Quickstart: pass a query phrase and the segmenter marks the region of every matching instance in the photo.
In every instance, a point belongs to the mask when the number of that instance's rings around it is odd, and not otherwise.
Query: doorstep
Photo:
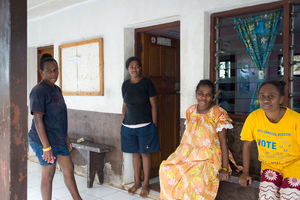
[[[160,193],[151,189],[150,188],[150,192],[147,197],[148,198],[154,199],[156,200],[160,200],[159,196],[160,194]],[[129,184],[123,185],[123,189],[127,190],[131,188],[134,184],[135,183],[131,183]],[[150,179],[149,182],[151,184],[157,182],[159,182],[159,178],[157,177]],[[136,194],[140,194],[141,190],[141,188],[137,190],[136,193]]]

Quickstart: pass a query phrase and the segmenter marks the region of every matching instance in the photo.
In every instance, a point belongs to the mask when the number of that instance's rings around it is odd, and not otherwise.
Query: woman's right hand
[[[250,185],[252,182],[252,177],[248,174],[250,173],[244,172],[243,172],[239,178],[239,182],[242,186],[247,187],[248,183],[247,184],[248,180]]]
[[[48,163],[54,163],[55,157],[53,155],[53,151],[51,150],[47,151],[43,151],[43,156],[42,154],[43,160],[44,160]]]

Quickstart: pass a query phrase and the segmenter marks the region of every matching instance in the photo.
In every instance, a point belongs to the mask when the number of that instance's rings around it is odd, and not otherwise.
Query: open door
[[[38,84],[43,78],[39,72],[39,62],[41,58],[41,57],[44,53],[48,53],[52,55],[53,58],[55,56],[53,55],[54,53],[53,45],[50,46],[43,47],[39,47],[37,50],[37,78]]]
[[[173,153],[179,144],[180,108],[180,87],[180,40],[168,38],[144,33],[140,33],[141,43],[141,50],[142,70],[143,76],[149,78],[154,84],[157,94],[158,118],[158,128],[161,150],[161,152],[153,153],[152,156],[151,178],[158,176],[159,167],[162,161],[163,160],[167,159],[170,154]]]

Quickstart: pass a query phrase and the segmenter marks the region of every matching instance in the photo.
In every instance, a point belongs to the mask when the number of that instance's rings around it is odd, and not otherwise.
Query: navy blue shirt
[[[31,113],[36,112],[43,113],[43,121],[45,126],[46,132],[49,142],[51,146],[55,146],[62,147],[67,145],[66,139],[67,137],[67,109],[61,90],[58,86],[53,87],[42,81],[36,85],[32,90],[29,97],[30,101],[30,107]],[[28,134],[28,137],[35,143],[42,145],[36,129],[35,123],[33,118],[31,129]]]
[[[139,82],[135,83],[131,83],[130,79],[125,81],[122,86],[122,94],[124,101],[126,104],[125,118],[124,119],[123,124],[130,125],[134,125],[144,123],[152,122],[152,115],[151,106],[149,98],[152,97],[156,96],[156,91],[154,86],[150,79],[146,78],[142,78]]]

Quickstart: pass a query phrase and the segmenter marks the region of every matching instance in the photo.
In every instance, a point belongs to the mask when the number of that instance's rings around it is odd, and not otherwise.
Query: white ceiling
[[[85,2],[91,1],[95,1],[93,0],[27,0],[28,20],[44,16],[72,6],[78,4]],[[180,38],[180,28],[181,27],[177,26],[175,27],[171,27],[163,29],[149,31],[146,33],[162,36],[178,39]]]
[[[92,0],[27,0],[28,20],[32,19],[46,15],[74,5],[77,4],[84,2],[90,1],[94,1]]]

